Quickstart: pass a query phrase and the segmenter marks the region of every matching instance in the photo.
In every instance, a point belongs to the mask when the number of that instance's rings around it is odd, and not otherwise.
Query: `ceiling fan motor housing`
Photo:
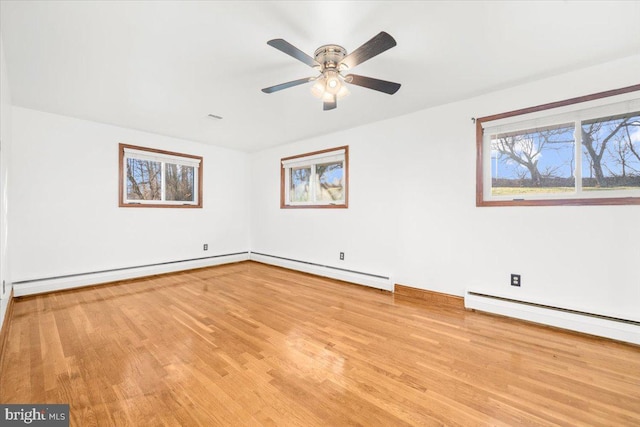
[[[346,49],[338,45],[323,45],[314,52],[314,59],[323,66],[320,71],[322,72],[328,69],[336,69],[342,60],[347,54]]]

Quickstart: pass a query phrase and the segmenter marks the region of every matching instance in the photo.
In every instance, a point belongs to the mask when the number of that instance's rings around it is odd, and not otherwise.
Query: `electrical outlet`
[[[206,251],[208,250],[208,244],[204,244],[203,246],[203,250]]]
[[[511,286],[515,286],[520,287],[521,285],[521,275],[517,274],[511,274]]]
[[[339,258],[340,260],[344,260],[344,252],[340,252],[339,254]]]

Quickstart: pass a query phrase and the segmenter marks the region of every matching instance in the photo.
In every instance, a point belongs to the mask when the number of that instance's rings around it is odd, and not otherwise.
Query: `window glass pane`
[[[165,163],[165,197],[167,201],[195,201],[194,182],[195,168],[191,166],[187,166],[169,163]]]
[[[331,162],[333,163],[317,164],[316,167],[316,173],[317,177],[316,182],[316,197],[317,201],[327,202],[340,201],[344,200],[344,192],[343,181],[344,171],[343,162]]]
[[[575,151],[574,124],[564,124],[555,126],[519,131],[495,135],[491,136],[491,196],[497,196],[566,193],[575,191]]]
[[[161,200],[161,163],[149,160],[144,160],[132,158],[127,158],[126,172],[127,176],[127,194],[126,196],[128,200]]]
[[[302,167],[298,168],[291,168],[289,196],[290,202],[306,202],[310,200],[309,195],[310,186],[311,168],[309,167]]]
[[[605,190],[636,190],[640,188],[640,111],[619,116],[587,121],[581,123],[583,156],[582,165],[582,185],[584,191]]]

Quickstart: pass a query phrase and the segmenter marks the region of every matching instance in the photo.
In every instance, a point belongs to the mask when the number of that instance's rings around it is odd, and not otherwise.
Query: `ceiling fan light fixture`
[[[344,84],[344,81],[341,81],[340,86],[337,92],[336,93],[336,98],[339,99],[343,98],[348,95],[350,94],[350,92],[347,86],[347,85]]]
[[[326,81],[326,90],[333,94],[337,94],[340,89],[342,85],[339,77],[337,71],[327,70],[324,74]]]
[[[318,98],[322,99],[325,92],[326,88],[325,84],[326,80],[324,76],[319,76],[321,77],[317,78],[312,86],[311,91],[314,96]]]
[[[346,96],[350,93],[347,87],[344,83],[344,79],[338,72],[331,70],[325,70],[321,76],[315,80],[315,82],[311,89],[312,94],[316,97],[326,101],[335,98],[340,99]]]
[[[333,101],[334,98],[333,95],[328,92],[325,92],[322,97],[323,102],[329,102]]]

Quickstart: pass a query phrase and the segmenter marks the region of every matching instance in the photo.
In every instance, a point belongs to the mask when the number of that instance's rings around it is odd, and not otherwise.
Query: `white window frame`
[[[289,157],[281,159],[281,208],[348,208],[348,146],[343,146]],[[342,162],[343,166],[343,199],[339,201],[320,201],[316,200],[316,182],[317,178],[316,169],[317,164]],[[311,170],[311,174],[309,183],[310,189],[310,200],[305,202],[290,202],[291,170],[295,168],[303,168],[308,166]]]
[[[201,187],[202,171],[202,157],[186,154],[172,152],[124,144],[120,144],[120,207],[177,207],[198,208],[202,207],[202,191]],[[161,200],[151,200],[127,199],[127,159],[147,160],[161,163]],[[194,168],[194,200],[190,201],[181,201],[165,200],[166,168],[166,163]]]
[[[613,91],[615,95],[599,96],[606,93],[590,95],[579,101],[570,100],[483,118],[476,120],[478,160],[477,167],[477,206],[559,205],[636,204],[640,204],[640,190],[617,190],[583,191],[582,186],[582,163],[583,157],[581,125],[583,121],[613,117],[618,115],[640,111],[640,84],[632,87]],[[496,196],[492,195],[491,141],[493,135],[538,129],[561,124],[574,124],[575,164],[574,170],[575,188],[574,192],[535,194],[509,195]],[[558,106],[553,104],[563,104]]]

